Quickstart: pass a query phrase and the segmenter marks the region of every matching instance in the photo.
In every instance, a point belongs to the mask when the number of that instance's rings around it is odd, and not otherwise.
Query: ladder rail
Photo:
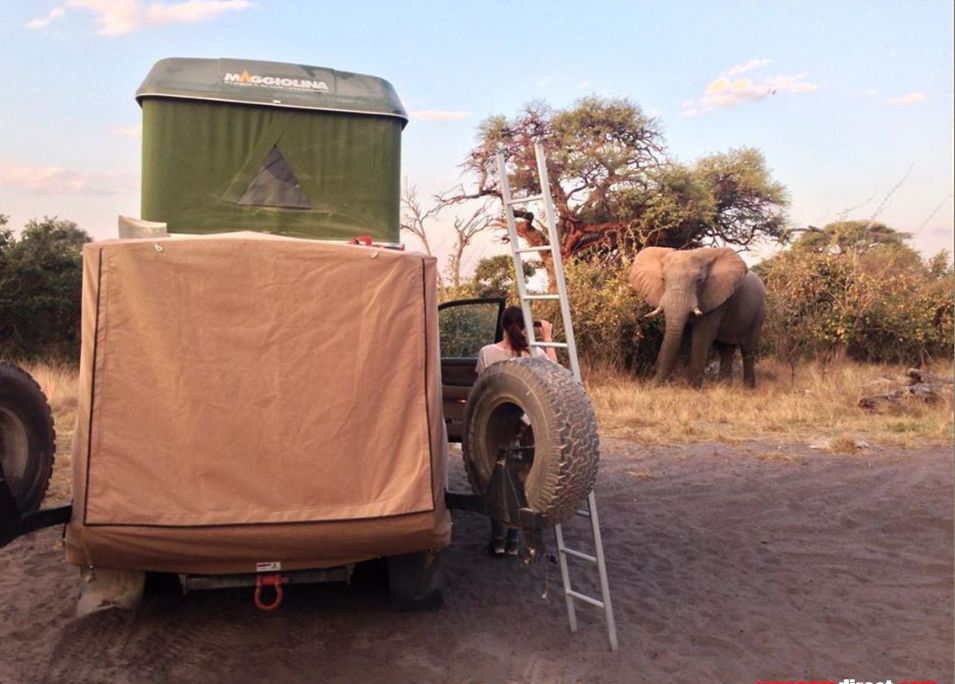
[[[604,611],[611,651],[616,651],[618,647],[616,629],[610,594],[608,577],[596,504],[595,494],[592,490],[588,496],[591,527],[594,539],[595,549],[599,552],[595,553]]]
[[[505,214],[506,222],[515,270],[515,277],[518,286],[519,302],[522,309],[525,325],[525,332],[528,343],[536,342],[532,324],[533,318],[530,303],[527,298],[528,294],[522,259],[514,250],[520,247],[512,205],[512,199],[510,187],[507,176],[506,162],[503,151],[499,150],[497,154],[497,163],[503,203],[505,208]]]
[[[537,168],[540,182],[550,245],[557,291],[560,298],[560,305],[562,320],[572,374],[578,383],[582,382],[566,285],[563,269],[562,258],[559,247],[560,243],[556,223],[555,211],[551,194],[543,141],[537,140],[534,145]]]
[[[575,599],[569,592],[572,588],[568,564],[565,556],[562,551],[564,547],[563,533],[561,525],[555,525],[554,528],[557,541],[558,551],[558,558],[564,591],[564,595],[570,630],[573,634],[578,628],[576,616],[576,612]]]

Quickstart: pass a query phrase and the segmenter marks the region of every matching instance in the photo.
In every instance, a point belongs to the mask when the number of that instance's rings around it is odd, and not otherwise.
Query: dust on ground
[[[455,513],[453,543],[446,553],[446,608],[434,613],[397,613],[390,610],[380,564],[361,565],[351,585],[289,586],[282,608],[270,614],[255,610],[250,589],[179,594],[174,585],[156,586],[134,612],[107,611],[81,619],[74,618],[77,572],[64,561],[57,528],[18,540],[0,553],[0,682],[138,683],[143,682],[620,682],[750,683],[759,680],[932,680],[953,683],[953,450],[950,445],[909,451],[887,448],[851,455],[825,454],[799,446],[703,444],[647,448],[618,440],[604,443],[597,492],[620,642],[619,653],[609,654],[600,610],[581,605],[579,633],[569,634],[557,567],[545,561],[531,567],[486,556],[487,520],[470,513]],[[572,546],[587,547],[584,520],[565,526]],[[577,563],[573,571],[585,591],[596,592],[591,567]],[[465,488],[459,467],[453,476],[457,488]]]

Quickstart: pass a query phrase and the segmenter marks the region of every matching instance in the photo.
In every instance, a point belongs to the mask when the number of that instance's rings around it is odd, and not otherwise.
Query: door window
[[[479,350],[484,346],[501,340],[500,320],[504,305],[503,299],[499,298],[449,301],[439,307],[439,322],[441,353],[442,358],[476,358]]]

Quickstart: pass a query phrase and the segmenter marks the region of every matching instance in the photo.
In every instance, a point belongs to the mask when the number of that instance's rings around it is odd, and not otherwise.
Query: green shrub
[[[927,262],[905,244],[907,236],[878,223],[870,226],[865,222],[842,222],[804,236],[789,249],[757,267],[769,291],[768,315],[764,331],[765,348],[785,361],[845,355],[858,361],[921,364],[933,358],[950,358],[953,352],[953,304],[955,281],[945,253]]]
[[[0,335],[0,356],[29,359],[48,358],[75,361],[79,359],[82,274],[82,248],[91,238],[73,222],[47,218],[41,222],[33,220],[26,225],[17,239],[6,226],[6,217],[0,217]]]
[[[628,281],[630,263],[609,267],[599,260],[574,259],[565,264],[565,274],[579,357],[584,364],[637,371],[642,374],[649,372],[655,360],[662,338],[662,321],[643,318],[651,310],[634,291]],[[542,302],[535,305],[539,316],[555,322],[555,339],[564,340],[557,302]]]
[[[450,307],[439,312],[441,357],[476,357],[482,346],[493,342],[498,323],[498,304],[481,304],[468,306]]]

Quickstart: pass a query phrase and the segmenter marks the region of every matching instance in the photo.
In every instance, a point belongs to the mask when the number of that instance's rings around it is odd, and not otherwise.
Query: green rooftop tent
[[[408,117],[391,84],[379,78],[302,65],[227,59],[167,59],[156,63],[135,96],[143,111],[142,219],[166,223],[169,233],[212,233],[250,230],[306,238],[344,239],[366,234],[387,242],[399,242],[400,136]]]

